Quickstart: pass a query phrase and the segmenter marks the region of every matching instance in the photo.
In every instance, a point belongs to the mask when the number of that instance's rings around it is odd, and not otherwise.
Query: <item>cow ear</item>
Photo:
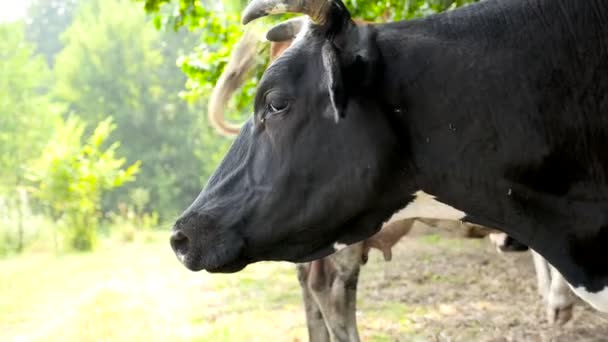
[[[349,28],[340,35],[335,38],[334,43],[341,52],[342,67],[347,77],[345,80],[346,84],[355,84],[360,88],[364,88],[372,85],[379,70],[381,69],[379,63],[380,58],[379,50],[377,46],[377,32],[374,26],[365,24],[357,25],[352,24]]]
[[[376,29],[371,25],[357,25],[353,23],[335,37],[327,37],[322,48],[322,55],[323,63],[327,77],[327,84],[336,122],[345,116],[346,109],[348,102],[349,90],[354,91],[354,87],[359,91],[373,86],[381,72],[380,54],[376,42]]]
[[[328,40],[323,44],[322,51],[322,59],[326,77],[327,86],[330,98],[331,105],[333,110],[334,118],[337,124],[339,119],[344,117],[346,109],[348,103],[342,76],[342,68],[336,47],[335,48],[334,43]]]
[[[275,26],[269,30],[266,34],[266,39],[272,42],[283,42],[293,40],[298,34],[305,25],[308,25],[308,19],[305,17],[296,17],[283,22]]]

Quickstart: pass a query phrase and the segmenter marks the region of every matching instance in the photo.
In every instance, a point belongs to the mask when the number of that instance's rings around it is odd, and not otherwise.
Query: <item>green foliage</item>
[[[162,4],[174,6],[155,16],[154,23],[158,29],[171,30],[178,30],[183,27],[197,31],[200,35],[198,45],[190,52],[179,57],[177,64],[188,77],[185,86],[185,91],[180,92],[180,96],[192,103],[205,100],[211,92],[215,82],[210,82],[218,79],[228,61],[233,47],[242,36],[243,28],[240,22],[240,11],[246,4],[247,0],[227,0],[206,4],[201,1],[181,0],[177,2],[166,0],[134,0],[145,2],[145,8],[150,12],[159,12]],[[237,94],[229,107],[235,110],[226,112],[230,120],[241,121],[250,114],[243,110],[249,106],[253,98],[255,85],[261,76],[267,61],[268,49],[269,44],[260,44],[259,48],[257,68],[253,76],[243,87],[244,91]],[[247,29],[260,30],[259,23],[252,23]],[[281,20],[274,18],[275,22]],[[285,18],[290,16],[279,16]]]
[[[51,119],[56,113],[57,109],[48,98],[44,92],[50,79],[49,71],[42,57],[34,55],[34,47],[24,41],[24,30],[22,24],[0,24],[0,91],[0,194],[19,183],[19,178],[23,171],[21,167],[26,161],[38,155],[45,141],[48,137],[51,125]]]
[[[57,82],[55,91],[58,98],[70,104],[70,108],[90,122],[97,122],[104,118],[104,113],[112,113],[117,119],[119,126],[127,125],[136,126],[144,124],[147,112],[162,93],[161,81],[153,70],[157,70],[163,62],[160,52],[154,48],[159,34],[147,24],[144,14],[126,1],[112,0],[110,1],[90,1],[80,6],[73,23],[64,34],[63,39],[65,47],[57,57],[55,71]],[[119,122],[126,116],[130,122]]]
[[[157,212],[147,212],[146,209],[150,201],[150,192],[142,188],[135,188],[129,192],[129,204],[125,203],[118,203],[118,212],[113,212],[107,213],[111,223],[112,229],[117,231],[120,235],[120,239],[126,242],[130,242],[136,239],[136,233],[148,231],[157,226],[159,222],[159,216]]]
[[[191,101],[207,98],[228,61],[229,54],[246,29],[259,30],[262,25],[257,21],[250,24],[245,28],[240,24],[240,12],[248,1],[219,1],[213,6],[205,6],[204,2],[195,0],[134,0],[144,2],[146,10],[151,13],[159,12],[162,5],[173,6],[173,10],[163,15],[157,15],[154,22],[157,27],[169,27],[175,29],[184,26],[201,33],[201,43],[191,53],[181,58],[178,63],[189,78],[182,96]],[[420,17],[455,8],[478,0],[392,0],[370,1],[344,0],[353,17],[376,22],[395,21]],[[268,52],[263,49],[268,46],[261,46],[255,75],[246,83],[227,107],[227,118],[234,120],[242,120],[250,114],[256,85],[266,66]],[[286,19],[294,15],[282,15],[265,18],[262,22],[273,24]]]
[[[53,65],[55,56],[63,47],[59,36],[68,28],[72,21],[78,4],[88,0],[29,0],[28,9],[28,18],[26,28],[26,38],[36,45],[36,50],[45,57],[49,65]]]
[[[437,13],[458,7],[471,2],[475,2],[478,0],[398,0],[368,1],[346,0],[344,2],[349,9],[353,17],[376,22],[384,22],[397,21],[421,17]]]
[[[52,123],[52,118],[57,116],[62,107],[51,101],[46,92],[51,79],[49,70],[43,58],[34,54],[35,47],[24,40],[24,27],[21,22],[11,24],[0,24],[0,199],[4,198],[11,210],[10,215],[14,224],[12,229],[3,231],[4,243],[0,242],[5,250],[22,250],[25,242],[24,215],[23,209],[25,205],[22,200],[24,196],[23,167],[28,161],[38,156],[50,134]]]
[[[206,26],[205,23],[211,12],[216,13],[236,13],[245,6],[248,0],[225,0],[221,1],[201,0],[133,0],[139,2],[144,2],[144,8],[149,13],[156,13],[160,12],[163,5],[169,6],[169,9],[165,11],[165,15],[159,15],[155,17],[154,24],[157,28],[166,27],[170,27],[175,30],[179,29],[180,27],[185,26],[191,29],[195,29]]]
[[[79,117],[73,116],[64,121],[59,120],[53,137],[45,148],[40,159],[33,163],[28,177],[36,186],[35,195],[62,224],[68,245],[77,250],[89,250],[94,248],[96,241],[96,235],[100,217],[101,196],[105,192],[132,181],[139,169],[139,161],[124,169],[125,159],[116,157],[118,142],[105,146],[111,133],[116,127],[110,118],[100,122],[85,142],[83,138],[86,125]]]
[[[373,1],[343,0],[353,17],[378,22],[404,20],[429,15],[477,1],[478,0],[387,0]],[[164,25],[173,27],[174,29],[184,26],[194,29],[204,27],[209,11],[204,8],[210,8],[213,13],[226,12],[231,12],[238,15],[238,11],[242,10],[248,1],[244,0],[222,1],[217,2],[215,6],[209,5],[205,6],[204,1],[192,0],[181,0],[177,1],[167,0],[134,0],[144,3],[145,10],[151,13],[159,12],[162,5],[173,5],[172,15],[155,18],[155,24],[159,28]]]
[[[200,44],[190,53],[178,59],[178,65],[188,77],[185,90],[180,95],[188,101],[193,102],[208,98],[216,82],[209,82],[219,78],[229,60],[230,54],[234,45],[238,42],[243,32],[237,14],[226,12],[217,13],[209,11],[206,17],[199,22],[206,29],[201,32]],[[269,43],[258,45],[258,54],[257,67],[253,75],[243,87],[243,91],[236,94],[228,107],[226,113],[228,118],[235,121],[241,121],[250,115],[250,105],[255,94],[255,86],[263,73],[267,60]],[[254,26],[253,30],[259,29]]]
[[[70,108],[88,123],[95,124],[104,118],[104,113],[111,113],[117,125],[114,137],[121,142],[120,152],[130,161],[142,160],[142,167],[138,181],[104,198],[104,210],[114,210],[118,203],[128,201],[128,191],[136,187],[150,189],[149,210],[153,208],[164,216],[174,216],[190,202],[200,190],[200,185],[203,178],[200,171],[204,158],[197,158],[197,153],[205,155],[218,144],[200,147],[199,116],[197,103],[189,105],[177,96],[187,79],[175,65],[175,60],[185,50],[191,49],[196,39],[193,34],[185,31],[167,33],[156,31],[138,4],[125,0],[88,0],[80,5],[73,23],[62,37],[65,47],[57,57],[55,71],[57,79],[56,96],[69,104]]]

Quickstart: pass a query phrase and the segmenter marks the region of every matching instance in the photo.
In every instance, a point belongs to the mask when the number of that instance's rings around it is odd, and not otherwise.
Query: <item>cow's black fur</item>
[[[543,255],[575,286],[583,285],[590,291],[598,291],[608,284],[608,91],[608,2],[601,0],[489,0],[438,15],[412,21],[357,27],[349,23],[338,31],[313,26],[305,38],[289,49],[267,70],[257,90],[254,113],[199,197],[177,222],[172,244],[190,269],[229,273],[259,260],[306,261],[330,254],[335,242],[352,243],[371,236],[388,216],[412,200],[412,194],[419,188],[467,214],[466,221],[501,229]],[[348,99],[344,117],[335,124],[321,52],[323,44],[329,39],[325,32],[332,32],[331,40],[338,51],[344,91]]]

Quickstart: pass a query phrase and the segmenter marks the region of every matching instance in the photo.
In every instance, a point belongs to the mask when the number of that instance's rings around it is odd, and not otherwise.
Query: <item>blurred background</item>
[[[207,122],[207,99],[244,29],[238,20],[247,0],[0,0],[0,341],[233,341],[306,340],[305,321],[294,266],[286,263],[260,263],[232,276],[188,272],[174,257],[167,240],[172,221],[194,200],[232,140],[217,134]],[[443,315],[466,317],[466,312],[449,306],[442,309],[420,296],[421,305],[398,303],[408,295],[377,295],[388,284],[407,278],[387,269],[375,254],[362,279],[384,274],[374,282],[364,280],[361,333],[364,340],[389,341],[405,335],[405,340],[434,338],[441,331],[432,328]],[[391,0],[367,1],[347,0],[352,17],[381,22],[416,18],[468,4],[470,0]],[[262,42],[255,72],[226,107],[228,118],[238,123],[249,115],[256,83],[267,64],[268,48]],[[406,250],[428,249],[429,266],[445,243],[453,253],[472,248],[482,254],[488,251],[479,241],[458,242],[433,234]],[[431,289],[438,289],[439,283],[462,285],[463,280],[429,276]],[[261,31],[290,16],[283,15],[254,22]],[[410,257],[390,266],[403,271],[414,264]]]

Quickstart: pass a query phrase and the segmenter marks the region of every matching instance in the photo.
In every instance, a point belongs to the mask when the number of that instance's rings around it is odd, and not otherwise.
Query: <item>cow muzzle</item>
[[[244,240],[237,235],[227,230],[223,230],[213,224],[211,220],[205,218],[205,216],[195,213],[181,217],[175,224],[170,239],[170,244],[175,254],[182,264],[192,271],[196,271],[205,270],[212,273],[228,273],[237,272],[243,268],[252,261],[243,256]]]

